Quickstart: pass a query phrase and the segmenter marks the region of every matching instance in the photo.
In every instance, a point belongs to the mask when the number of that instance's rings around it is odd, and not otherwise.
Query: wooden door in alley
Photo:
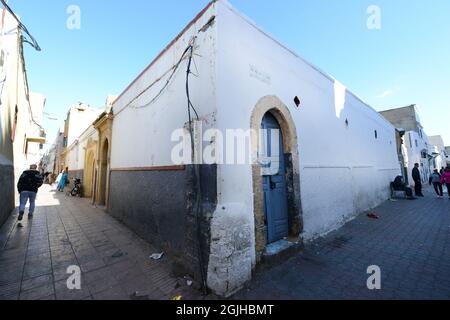
[[[283,137],[279,123],[273,115],[267,113],[264,117],[262,122],[263,136],[262,146],[264,155],[268,160],[268,170],[265,170],[263,177],[264,203],[267,228],[267,236],[269,244],[288,237],[288,208],[286,176],[286,169],[284,155]]]

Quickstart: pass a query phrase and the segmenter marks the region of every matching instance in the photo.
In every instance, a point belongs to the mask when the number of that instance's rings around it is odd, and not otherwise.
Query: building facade
[[[108,207],[110,214],[122,221],[143,237],[161,246],[180,268],[199,278],[218,294],[227,296],[239,289],[249,280],[256,265],[275,250],[293,247],[334,230],[363,211],[374,207],[389,198],[389,184],[401,171],[397,152],[395,127],[336,80],[310,64],[263,31],[225,1],[212,1],[118,98],[113,105],[112,139],[101,160],[109,170]],[[234,144],[243,132],[245,137],[241,145]],[[279,145],[273,150],[268,145]],[[188,77],[191,71],[197,77]]]
[[[14,208],[18,195],[15,187],[23,170],[27,169],[30,164],[36,164],[39,157],[40,147],[45,141],[45,133],[42,128],[40,115],[45,103],[45,98],[41,95],[30,93],[25,66],[22,32],[15,17],[2,7],[0,18],[0,187],[0,226],[6,220]]]
[[[430,136],[429,139],[430,143],[432,146],[433,152],[432,169],[436,169],[441,170],[441,169],[446,167],[447,165],[447,153],[445,148],[445,144],[443,139],[442,136],[438,135],[436,136]]]
[[[392,109],[380,112],[380,114],[395,126],[405,131],[404,141],[407,151],[407,164],[408,180],[410,184],[413,184],[412,170],[417,162],[420,166],[420,170],[422,178],[422,182],[427,183],[433,168],[432,166],[434,157],[432,145],[429,140],[420,121],[418,109],[417,105],[413,105],[405,107]]]

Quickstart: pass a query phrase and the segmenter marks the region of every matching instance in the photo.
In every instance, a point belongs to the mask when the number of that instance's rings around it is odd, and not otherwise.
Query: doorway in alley
[[[253,194],[253,209],[255,224],[255,243],[256,261],[260,262],[264,254],[281,240],[286,239],[288,243],[300,243],[303,230],[303,217],[300,190],[300,178],[299,147],[295,122],[288,107],[277,96],[264,96],[257,103],[252,113],[251,120],[251,128],[254,133],[262,131],[262,134],[252,134],[252,159],[254,159],[252,166]]]
[[[269,244],[288,237],[289,232],[288,227],[288,206],[286,178],[286,171],[283,142],[283,137],[279,123],[269,111],[264,117],[262,123],[262,152],[267,160],[264,170],[263,177],[264,207],[267,232],[267,243]]]
[[[99,197],[98,200],[99,200],[98,204],[104,206],[106,205],[106,201],[107,195],[106,197],[107,189],[107,182],[109,162],[108,160],[109,150],[109,144],[108,139],[105,139],[103,145],[102,144],[101,157],[100,179]]]

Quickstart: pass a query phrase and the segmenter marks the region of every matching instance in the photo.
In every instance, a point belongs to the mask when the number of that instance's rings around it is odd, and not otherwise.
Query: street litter
[[[374,213],[369,213],[367,216],[372,219],[379,219],[379,216]]]
[[[182,296],[180,295],[176,295],[178,296],[174,296],[171,300],[175,301],[179,301],[182,300]]]
[[[164,253],[155,253],[154,255],[153,253],[150,257],[150,259],[157,260],[159,260],[163,257]]]
[[[114,258],[118,258],[123,256],[124,255],[122,251],[118,250],[120,251],[115,252],[112,256]]]
[[[187,280],[187,286],[191,287],[193,283],[193,281],[191,280]]]

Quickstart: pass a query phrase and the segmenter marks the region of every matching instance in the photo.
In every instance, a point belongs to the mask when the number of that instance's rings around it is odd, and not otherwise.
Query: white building
[[[195,276],[205,279],[209,288],[221,295],[228,295],[239,289],[249,280],[257,263],[278,249],[292,247],[334,230],[363,211],[376,206],[389,198],[389,183],[401,173],[397,152],[395,127],[336,80],[312,65],[280,43],[238,12],[227,1],[212,1],[164,50],[114,102],[108,211],[147,239],[161,246],[174,261]],[[283,151],[278,155],[277,149],[270,155],[256,136],[249,134],[247,143],[252,161],[224,164],[216,153],[216,161],[197,165],[188,160],[183,163],[173,160],[178,143],[176,132],[189,127],[186,87],[189,83],[189,98],[195,109],[190,109],[193,119],[196,111],[200,121],[195,122],[196,154],[215,148],[221,150],[222,133],[228,147],[233,140],[229,130],[258,131],[263,125],[269,128],[281,128]],[[190,56],[194,60],[191,71],[197,75],[186,79]],[[201,123],[204,135],[201,149],[198,137]],[[234,147],[222,152],[229,161]],[[272,165],[262,168],[267,159],[269,155]],[[200,179],[202,193],[197,187]],[[276,131],[268,130],[273,137]]]
[[[447,155],[445,147],[445,144],[442,137],[439,135],[435,136],[430,136],[429,139],[430,143],[432,146],[433,150],[432,169],[436,169],[441,170],[441,169],[446,167],[447,165]]]
[[[22,37],[22,31],[18,26],[18,20],[3,7],[0,13],[0,187],[0,226],[10,214],[18,197],[16,186],[19,178],[23,170],[29,169],[29,164],[34,164],[41,144],[45,143],[45,133],[40,129],[41,121],[39,116],[44,106],[45,100],[43,96],[30,93],[27,78]]]
[[[69,173],[71,178],[78,178],[83,180],[85,164],[86,150],[89,143],[98,141],[98,133],[94,126],[90,125],[79,137],[79,138],[72,143],[67,149],[66,154],[66,164],[69,169]]]
[[[28,128],[26,143],[25,147],[26,151],[24,162],[22,166],[16,164],[16,168],[20,173],[24,170],[28,169],[31,164],[38,164],[42,158],[44,154],[44,150],[43,146],[46,141],[46,134],[43,127],[43,115],[46,101],[46,97],[41,94],[31,92],[30,95],[31,109],[33,120],[30,124],[25,124]]]
[[[86,104],[81,102],[71,106],[68,111],[66,121],[65,119],[64,142],[64,146],[67,147],[71,146],[80,136],[94,121],[104,110],[99,108],[93,108]]]
[[[398,128],[401,128],[405,130],[404,141],[407,151],[407,164],[408,180],[409,184],[414,184],[412,177],[412,170],[417,162],[420,166],[420,170],[422,178],[422,182],[427,182],[432,171],[432,165],[434,157],[433,154],[434,151],[428,137],[425,132],[420,120],[418,109],[419,108],[415,105],[405,107],[392,109],[380,112],[385,118]]]

